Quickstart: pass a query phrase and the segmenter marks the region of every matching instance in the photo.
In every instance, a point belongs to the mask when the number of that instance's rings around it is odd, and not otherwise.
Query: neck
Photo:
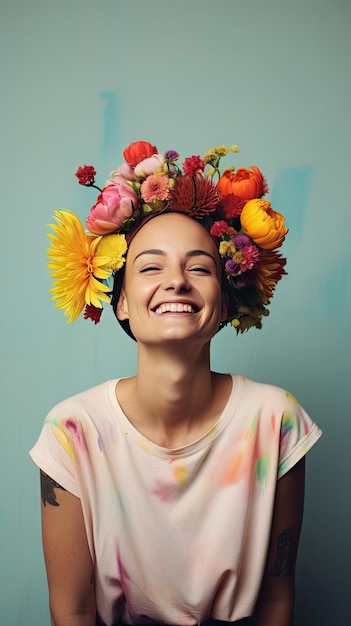
[[[192,416],[205,405],[212,393],[212,377],[210,369],[209,345],[198,351],[194,350],[188,351],[183,347],[177,348],[173,351],[160,349],[146,350],[141,345],[138,356],[138,372],[136,378],[136,388],[137,396],[149,406],[154,408],[155,412],[159,413],[159,402],[167,405],[167,415],[177,420],[184,415]],[[197,390],[201,390],[200,395]],[[204,399],[200,398],[203,394]]]
[[[212,373],[210,369],[209,344],[198,351],[193,347],[187,354],[186,349],[165,350],[158,348],[139,346],[137,376],[131,379],[127,379],[119,389],[118,396],[120,403],[127,416],[136,428],[147,437],[160,445],[172,448],[191,442],[206,432],[218,418],[223,409],[229,393],[229,386],[223,391],[223,376]]]

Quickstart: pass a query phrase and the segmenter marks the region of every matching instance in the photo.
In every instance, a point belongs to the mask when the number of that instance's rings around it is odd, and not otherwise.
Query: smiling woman
[[[90,233],[85,233],[77,217],[67,210],[56,213],[49,253],[55,303],[73,321],[81,314],[97,323],[101,317],[102,303],[110,300],[121,326],[137,341],[138,357],[136,376],[107,382],[61,402],[50,411],[31,455],[41,471],[43,544],[49,587],[52,622],[57,626],[161,624],[191,626],[201,624],[251,624],[255,626],[291,626],[294,598],[294,571],[303,511],[305,455],[322,433],[293,396],[278,387],[256,383],[236,374],[219,374],[210,369],[210,344],[217,331],[228,323],[238,332],[260,327],[278,280],[284,275],[285,260],[277,250],[287,233],[283,218],[262,197],[269,187],[258,168],[219,171],[220,159],[228,152],[224,145],[185,159],[181,170],[175,150],[160,155],[154,145],[144,141],[132,144],[124,152],[126,162],[113,172],[86,220]],[[87,166],[76,171],[80,184],[95,187],[95,168]]]
[[[218,330],[220,323],[227,318],[227,312],[222,291],[222,269],[217,246],[209,234],[199,223],[180,213],[166,213],[151,220],[140,229],[130,243],[126,263],[123,283],[117,306],[117,317],[121,320],[128,320],[133,335],[140,343],[152,341],[152,337],[178,341],[178,346],[185,337],[189,347],[202,338],[202,342],[207,344]]]

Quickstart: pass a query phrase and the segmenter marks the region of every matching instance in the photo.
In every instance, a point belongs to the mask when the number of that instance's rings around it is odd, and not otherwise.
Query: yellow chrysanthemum
[[[226,146],[222,145],[215,148],[216,153],[220,156],[226,156],[228,152],[228,148]]]
[[[221,241],[219,245],[219,254],[223,257],[230,257],[234,255],[236,251],[236,249],[235,244],[231,241]]]
[[[239,152],[239,147],[236,145],[232,145],[230,149],[232,151],[230,152],[237,153]]]
[[[215,146],[209,149],[208,154],[211,153],[215,155],[216,157],[220,156],[224,156],[227,154],[228,150],[226,146],[220,145],[222,146]]]
[[[239,319],[235,318],[233,320],[232,318],[231,324],[234,328],[238,328],[240,326],[240,322]]]
[[[96,248],[102,237],[87,236],[80,221],[74,213],[66,209],[54,212],[54,218],[57,223],[49,225],[55,234],[47,233],[52,243],[47,250],[49,258],[48,266],[50,270],[51,276],[54,280],[50,292],[54,294],[53,299],[56,303],[56,307],[64,310],[64,315],[69,317],[68,322],[70,323],[78,317],[86,304],[91,304],[97,308],[102,308],[102,301],[110,303],[110,298],[107,294],[111,289],[100,281],[110,276],[110,272],[102,267],[109,262],[110,258],[96,255]]]
[[[108,257],[109,261],[102,268],[112,271],[117,271],[122,268],[125,262],[124,256],[127,250],[127,242],[124,234],[110,234],[102,237],[96,248],[96,256]]]
[[[202,160],[206,163],[211,164],[218,161],[218,155],[213,151],[208,151],[207,153],[202,156]]]
[[[262,316],[266,316],[270,313],[268,310],[258,306],[254,306],[250,307],[243,305],[239,305],[238,309],[238,313],[237,317],[231,320],[231,324],[238,332],[242,333],[246,332],[249,328],[254,327],[260,329],[262,326],[262,322],[261,320]]]

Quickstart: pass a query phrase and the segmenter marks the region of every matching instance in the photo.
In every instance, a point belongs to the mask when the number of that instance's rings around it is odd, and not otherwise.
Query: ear
[[[227,293],[223,292],[222,293],[222,300],[221,315],[220,320],[221,322],[225,322],[227,320],[228,316],[228,312],[229,298]]]
[[[129,316],[127,298],[125,292],[124,287],[122,287],[120,293],[117,304],[116,311],[117,318],[121,321],[129,319]]]

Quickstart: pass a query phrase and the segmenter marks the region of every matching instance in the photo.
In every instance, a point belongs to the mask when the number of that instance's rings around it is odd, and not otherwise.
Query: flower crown
[[[55,224],[49,225],[53,232],[49,234],[48,264],[53,280],[51,291],[57,307],[63,310],[71,323],[84,311],[84,318],[93,320],[96,324],[100,319],[104,302],[111,303],[112,280],[123,267],[128,246],[127,241],[145,217],[168,211],[183,213],[200,222],[218,243],[219,254],[223,261],[224,287],[228,297],[228,318],[223,325],[230,323],[240,333],[251,327],[261,328],[263,316],[270,314],[267,308],[277,283],[285,273],[286,259],[277,252],[288,231],[284,224],[284,217],[273,210],[270,203],[262,197],[268,192],[267,182],[257,166],[220,169],[221,159],[229,153],[226,146],[214,147],[203,156],[190,156],[178,166],[179,154],[172,149],[161,155],[155,146],[145,141],[138,141],[129,145],[123,152],[125,162],[112,172],[103,190],[95,185],[96,172],[93,166],[80,166],[75,174],[80,185],[97,188],[100,193],[86,220],[87,232],[74,212],[67,209],[54,212]],[[229,150],[234,153],[240,151],[236,145]]]

